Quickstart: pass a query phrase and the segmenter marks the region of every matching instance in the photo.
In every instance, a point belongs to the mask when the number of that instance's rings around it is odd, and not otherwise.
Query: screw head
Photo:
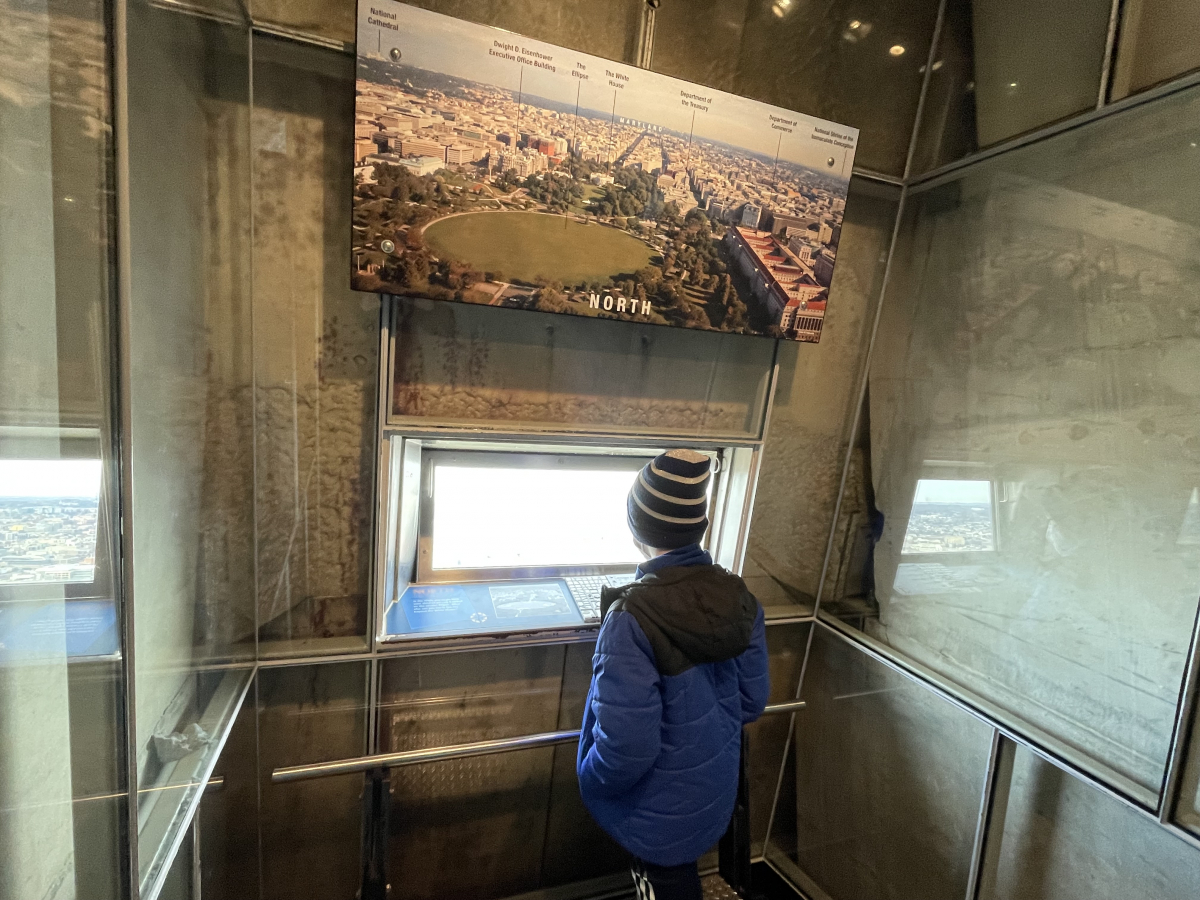
[[[387,254],[392,254],[395,250],[395,245],[393,241],[389,239],[386,239],[381,242],[380,247],[383,252]]]
[[[834,166],[836,161],[834,157],[830,156],[827,160],[827,164],[830,168]]]
[[[393,62],[398,62],[402,59],[402,54],[399,48],[391,48],[389,55]]]

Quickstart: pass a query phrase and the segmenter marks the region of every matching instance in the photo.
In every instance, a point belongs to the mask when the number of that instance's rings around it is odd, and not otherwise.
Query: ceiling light
[[[894,57],[898,57],[902,55],[906,52],[906,48],[902,45],[896,44],[889,48],[889,54]]]
[[[842,38],[848,42],[855,43],[869,35],[872,29],[872,24],[861,20],[856,19],[848,22],[842,33]]]

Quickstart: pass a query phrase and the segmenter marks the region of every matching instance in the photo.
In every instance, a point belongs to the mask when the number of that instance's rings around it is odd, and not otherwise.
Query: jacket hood
[[[659,671],[666,675],[679,674],[694,665],[721,662],[739,656],[749,645],[759,605],[741,578],[716,565],[668,567],[645,576],[642,580],[616,589],[606,589],[601,593],[604,618],[612,610],[625,610],[633,615],[652,646]]]

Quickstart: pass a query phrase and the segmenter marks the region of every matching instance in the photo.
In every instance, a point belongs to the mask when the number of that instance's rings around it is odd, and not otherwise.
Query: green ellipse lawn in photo
[[[459,214],[431,223],[424,231],[425,240],[432,251],[440,257],[466,263],[481,271],[500,272],[506,281],[534,282],[538,278],[557,280],[568,286],[582,282],[602,281],[609,277],[633,272],[647,265],[655,254],[649,246],[624,231],[596,224],[582,224],[574,219],[541,213],[506,211]]]

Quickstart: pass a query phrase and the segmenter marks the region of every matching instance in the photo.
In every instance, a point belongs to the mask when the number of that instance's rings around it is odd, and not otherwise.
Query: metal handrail
[[[281,783],[431,762],[472,757],[573,741],[579,738],[580,730],[542,733],[511,738],[491,740],[423,749],[371,755],[350,759],[275,769],[271,777],[272,783]]]
[[[277,784],[419,764],[480,756],[570,742],[580,739],[580,730],[559,731],[431,748],[372,755],[320,763],[277,768],[272,772],[271,781]],[[805,707],[805,701],[793,700],[765,706],[763,716],[797,711]]]
[[[806,701],[800,700],[792,700],[773,704],[769,704],[764,708],[763,715],[779,714],[797,711],[806,708]]]

